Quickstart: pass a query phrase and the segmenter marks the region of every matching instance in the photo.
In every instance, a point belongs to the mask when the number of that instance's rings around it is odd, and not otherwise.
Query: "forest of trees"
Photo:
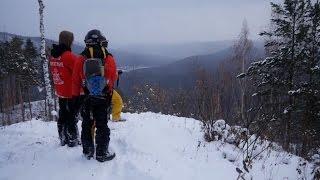
[[[188,117],[193,117],[202,121],[206,130],[206,140],[212,141],[215,134],[210,128],[216,119],[224,119],[230,124],[243,126],[261,138],[279,143],[285,150],[312,160],[313,155],[319,153],[320,143],[320,56],[319,52],[320,44],[320,3],[307,0],[285,0],[283,4],[277,4],[271,3],[272,13],[270,29],[261,33],[265,41],[266,59],[251,59],[254,52],[252,41],[248,38],[249,30],[245,21],[239,38],[235,43],[233,53],[228,60],[221,63],[217,72],[209,72],[200,67],[195,68],[194,75],[198,79],[192,89],[167,89],[155,84],[150,84],[134,87],[136,94],[126,99],[128,111],[136,112],[145,111],[154,111]]]
[[[273,13],[271,30],[260,33],[266,40],[267,58],[263,60],[252,63],[247,72],[243,78],[251,82],[253,87],[252,102],[248,113],[255,115],[248,122],[253,128],[258,129],[282,144],[285,149],[305,157],[307,157],[319,148],[320,142],[320,60],[319,52],[320,44],[320,12],[319,1],[314,4],[311,1],[298,0],[294,1],[285,1],[284,5],[272,4]]]
[[[18,122],[32,119],[33,118],[43,118],[46,120],[54,120],[54,116],[52,116],[53,111],[57,109],[56,97],[54,97],[51,78],[48,69],[48,59],[50,47],[47,48],[44,31],[44,18],[43,14],[44,6],[42,0],[38,0],[39,6],[40,28],[41,40],[39,49],[36,48],[31,39],[24,40],[23,38],[18,36],[12,37],[3,37],[3,41],[0,41],[0,121],[0,126],[9,125]],[[7,36],[5,32],[3,36]],[[43,101],[37,101],[39,100],[45,100]]]
[[[0,42],[0,105],[1,123],[2,125],[11,124],[11,123],[32,118],[31,107],[31,101],[35,99],[35,96],[33,92],[36,86],[41,86],[42,82],[40,75],[42,71],[40,67],[41,67],[41,63],[38,59],[38,53],[32,41],[29,39],[24,42],[23,40],[18,37],[14,37],[9,41]],[[24,112],[27,108],[30,112]],[[27,113],[29,117],[25,117]]]

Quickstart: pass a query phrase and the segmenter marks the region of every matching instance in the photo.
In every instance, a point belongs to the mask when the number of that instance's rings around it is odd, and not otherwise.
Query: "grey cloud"
[[[77,41],[81,42],[86,32],[93,28],[98,28],[102,30],[110,40],[115,44],[148,43],[177,43],[195,41],[209,41],[231,39],[235,38],[240,31],[243,19],[246,18],[250,28],[252,38],[259,38],[256,34],[262,30],[267,25],[270,14],[270,3],[264,0],[161,0],[83,0],[45,0],[46,7],[45,11],[46,33],[49,38],[57,39],[58,33],[62,30],[66,29],[74,32]],[[26,35],[38,36],[38,5],[36,0],[1,0],[0,15],[0,29],[11,32]]]

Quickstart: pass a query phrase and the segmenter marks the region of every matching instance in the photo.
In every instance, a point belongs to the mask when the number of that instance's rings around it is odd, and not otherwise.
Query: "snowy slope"
[[[92,159],[88,161],[82,156],[81,147],[71,148],[59,146],[56,131],[56,123],[52,122],[45,122],[38,120],[34,120],[5,127],[0,128],[0,180],[28,180],[34,179],[41,180],[45,179],[49,180],[53,180],[57,179],[62,180],[90,180],[88,179],[103,180],[109,179],[116,180],[121,179],[126,180],[131,179],[144,180],[161,179],[165,180],[212,179],[221,180],[236,179],[238,175],[235,169],[239,163],[236,162],[229,162],[227,157],[241,158],[235,149],[230,145],[219,142],[209,143],[203,142],[200,122],[193,119],[151,113],[133,114],[125,113],[124,116],[129,121],[121,123],[108,122],[112,130],[111,135],[111,147],[117,154],[116,158],[111,162],[100,163]],[[282,164],[284,156],[278,154],[277,158],[273,158],[272,162],[258,163],[253,167],[252,179],[297,179],[298,175],[295,169],[298,163],[298,158],[293,156],[287,162],[289,165]],[[223,156],[227,156],[226,160]]]

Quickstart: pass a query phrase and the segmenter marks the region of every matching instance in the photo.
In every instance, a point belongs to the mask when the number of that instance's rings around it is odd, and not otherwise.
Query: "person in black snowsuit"
[[[109,117],[111,105],[111,101],[113,85],[117,78],[115,62],[111,54],[109,54],[106,48],[106,38],[97,30],[90,30],[85,38],[86,48],[81,54],[80,60],[76,62],[73,77],[73,83],[72,85],[73,95],[78,102],[83,101],[81,106],[80,113],[83,119],[82,126],[81,138],[83,149],[83,154],[90,160],[96,151],[96,161],[102,162],[113,159],[116,153],[110,152],[109,148],[110,134],[110,130],[107,125]],[[98,60],[96,59],[102,60],[102,67],[100,72],[92,74],[99,74],[99,76],[88,76],[90,70],[86,71],[86,67],[89,67],[88,62]],[[93,84],[90,84],[93,77],[104,78],[105,82],[103,80],[101,91],[95,89],[97,85]],[[94,140],[93,142],[91,131],[94,121],[96,122],[96,135],[95,139],[96,147],[94,150]],[[81,91],[83,88],[84,95],[80,97]],[[99,82],[99,86],[102,84]]]

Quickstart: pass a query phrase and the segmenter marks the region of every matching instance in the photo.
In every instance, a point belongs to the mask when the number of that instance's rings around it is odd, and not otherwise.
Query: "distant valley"
[[[123,46],[122,48],[110,49],[110,51],[116,59],[118,68],[125,71],[120,80],[120,89],[127,94],[132,94],[132,86],[137,86],[148,83],[151,84],[157,84],[166,88],[188,88],[193,87],[196,78],[194,73],[197,68],[202,67],[212,73],[216,72],[221,62],[228,60],[231,58],[233,50],[233,41],[217,41],[215,42],[202,42],[196,43],[157,45],[144,45],[140,44]],[[252,60],[259,58],[264,56],[264,51],[263,42],[255,40],[252,52]],[[38,37],[17,36],[25,40],[30,38],[39,50],[40,45],[40,38]],[[85,47],[79,43],[75,42],[72,48],[75,53],[79,54]],[[16,35],[8,33],[0,33],[0,41],[9,40]],[[46,39],[47,46],[51,47],[53,43],[58,43],[54,40]],[[232,64],[229,64],[227,68],[232,68]]]

